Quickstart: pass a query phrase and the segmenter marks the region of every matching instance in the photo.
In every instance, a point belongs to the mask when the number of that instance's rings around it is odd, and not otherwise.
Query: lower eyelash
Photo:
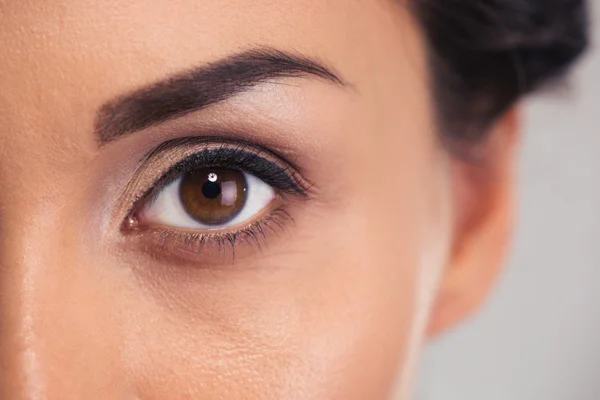
[[[178,231],[165,228],[149,228],[147,233],[153,236],[157,235],[156,241],[161,253],[160,257],[164,257],[165,250],[169,253],[183,253],[187,255],[195,255],[196,259],[191,261],[197,262],[206,257],[213,259],[217,257],[219,262],[228,261],[234,262],[236,258],[236,248],[240,246],[251,248],[255,251],[261,252],[267,243],[267,234],[279,235],[285,232],[286,224],[295,224],[292,217],[283,207],[274,210],[264,217],[239,230],[230,232],[208,233]],[[227,260],[228,254],[231,256],[231,260]]]

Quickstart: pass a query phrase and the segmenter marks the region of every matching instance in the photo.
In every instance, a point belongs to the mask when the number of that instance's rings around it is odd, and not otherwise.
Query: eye
[[[145,225],[152,226],[159,226],[192,230],[220,230],[249,223],[269,207],[278,198],[275,189],[254,175],[236,169],[220,168],[198,168],[184,173],[156,193],[151,200],[144,203],[137,214],[137,218]]]
[[[280,156],[264,148],[244,142],[240,143],[216,138],[179,138],[160,144],[146,155],[133,178],[125,195],[130,206],[121,225],[121,230],[127,243],[139,245],[140,250],[160,260],[193,265],[213,266],[256,254],[256,250],[262,250],[295,223],[292,213],[298,213],[305,201],[310,200],[314,185],[303,178],[296,167]]]

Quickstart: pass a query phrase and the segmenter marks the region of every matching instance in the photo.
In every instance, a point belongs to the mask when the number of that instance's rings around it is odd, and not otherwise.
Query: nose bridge
[[[49,304],[44,304],[46,296],[40,289],[40,283],[44,282],[48,283],[46,275],[50,266],[41,262],[44,258],[44,246],[36,238],[35,226],[26,216],[34,216],[28,204],[18,201],[6,202],[2,201],[0,220],[0,367],[2,371],[0,378],[0,398],[44,398],[45,387],[47,377],[40,362],[40,358],[45,350],[43,319]]]
[[[104,397],[109,386],[104,372],[110,372],[110,361],[115,359],[114,352],[105,351],[109,346],[103,346],[102,321],[107,319],[101,315],[101,309],[92,305],[98,304],[100,296],[91,284],[86,284],[86,269],[81,267],[73,252],[64,251],[70,247],[58,220],[52,216],[53,209],[61,207],[49,203],[40,204],[34,200],[24,199],[1,204],[0,218],[0,399],[22,400],[41,399],[119,398],[118,396]]]

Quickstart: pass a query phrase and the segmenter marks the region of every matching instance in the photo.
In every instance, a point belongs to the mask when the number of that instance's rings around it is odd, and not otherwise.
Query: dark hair
[[[430,48],[430,60],[432,64],[432,80],[439,111],[440,126],[450,138],[471,143],[484,137],[490,126],[521,97],[562,74],[586,48],[588,41],[587,5],[585,0],[408,0],[423,29]]]

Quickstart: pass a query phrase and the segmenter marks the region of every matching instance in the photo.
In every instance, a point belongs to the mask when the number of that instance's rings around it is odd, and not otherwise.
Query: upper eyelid
[[[224,168],[231,167],[238,168],[263,179],[270,179],[259,174],[266,174],[267,170],[252,169],[248,164],[257,160],[261,160],[270,167],[274,166],[276,170],[270,172],[277,172],[286,173],[300,193],[307,189],[304,186],[297,178],[297,173],[287,165],[280,165],[266,157],[262,156],[260,150],[254,149],[246,150],[246,147],[242,148],[230,148],[223,147],[212,149],[205,149],[191,154],[170,166],[158,181],[161,181],[164,177],[172,172],[176,174],[186,173],[185,165],[194,162],[198,162],[198,167],[207,168],[213,167]],[[193,158],[207,157],[199,162]]]
[[[144,164],[154,157],[158,154],[177,148],[184,147],[193,147],[202,145],[207,146],[212,145],[238,147],[239,149],[248,148],[260,151],[260,154],[265,154],[266,158],[272,158],[290,167],[294,170],[300,172],[302,169],[291,160],[287,159],[281,155],[274,151],[269,149],[262,145],[243,140],[227,138],[216,135],[207,136],[188,136],[169,140],[162,143],[149,151],[142,157],[141,164]]]
[[[286,160],[263,147],[246,141],[232,140],[228,139],[202,136],[204,137],[186,137],[174,139],[164,142],[148,152],[141,160],[136,175],[141,175],[146,166],[158,156],[164,155],[179,148],[189,149],[190,153],[174,162],[170,162],[168,167],[164,168],[141,195],[137,196],[129,210],[128,214],[132,213],[140,202],[159,194],[161,190],[183,172],[177,170],[178,166],[195,156],[208,152],[213,151],[218,155],[219,151],[236,151],[240,153],[244,152],[254,157],[259,157],[279,167],[282,172],[287,172],[296,189],[295,193],[305,197],[313,184],[305,180],[294,166]],[[253,174],[262,179],[255,171],[247,170],[248,173]],[[202,149],[198,149],[198,146],[206,146]],[[214,145],[212,149],[207,148]]]
[[[224,138],[216,136],[189,136],[172,139],[164,142],[152,149],[143,156],[139,164],[138,171],[150,162],[157,156],[179,148],[186,148],[195,149],[190,154],[180,159],[164,170],[167,172],[181,162],[197,154],[208,151],[231,150],[241,153],[249,154],[253,157],[259,157],[272,162],[287,171],[292,171],[296,177],[300,177],[299,181],[305,181],[302,176],[301,169],[294,163],[273,151],[263,146],[243,140]],[[314,183],[304,182],[301,186],[312,187]],[[201,150],[196,150],[197,146],[206,146]],[[207,146],[215,146],[210,148]]]

